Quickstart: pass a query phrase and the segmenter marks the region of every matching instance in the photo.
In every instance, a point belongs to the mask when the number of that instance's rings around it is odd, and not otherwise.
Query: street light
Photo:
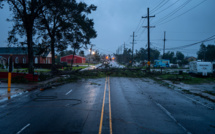
[[[88,60],[88,65],[89,67],[89,63],[91,58],[92,47],[96,45],[91,44],[90,53],[89,62]]]

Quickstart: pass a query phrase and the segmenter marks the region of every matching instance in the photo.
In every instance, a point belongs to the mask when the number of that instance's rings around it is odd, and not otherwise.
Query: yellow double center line
[[[102,132],[102,127],[103,121],[104,111],[105,99],[107,86],[108,84],[109,96],[109,120],[110,134],[112,134],[112,123],[111,108],[111,104],[110,89],[110,82],[109,77],[106,77],[105,85],[104,92],[103,101],[101,115],[100,123],[99,130],[99,134],[103,133]]]

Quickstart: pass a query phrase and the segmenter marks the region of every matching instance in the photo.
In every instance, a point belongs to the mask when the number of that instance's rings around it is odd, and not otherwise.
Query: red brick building
[[[74,59],[73,59],[73,55],[66,55],[68,56],[64,56],[60,58],[60,62],[66,62],[67,64],[71,64],[72,59],[73,61],[73,64],[81,64],[86,63],[86,58],[84,57],[79,56],[75,55],[74,54]]]
[[[23,47],[0,47],[0,56],[4,58],[5,59],[6,59],[5,63],[8,64],[10,56],[11,55],[12,55],[12,59],[13,63],[18,64],[28,64],[28,52],[27,48]],[[34,64],[52,64],[52,56],[50,51],[47,51],[41,54],[39,54],[35,51],[39,51],[35,48],[34,55]]]

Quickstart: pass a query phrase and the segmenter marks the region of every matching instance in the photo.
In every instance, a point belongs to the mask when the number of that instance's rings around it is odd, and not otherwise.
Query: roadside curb
[[[161,82],[166,83],[161,85],[166,86],[168,85],[168,88],[176,89],[175,88],[179,91],[187,94],[192,94],[208,100],[214,102],[215,102],[215,96],[211,95],[207,93],[202,92],[201,89],[197,89],[196,87],[196,91],[191,90],[188,88],[183,87],[185,86],[181,86],[177,84],[172,83],[172,82],[167,80],[163,80],[159,78],[155,78],[158,80],[163,81]],[[186,85],[188,84],[183,84]]]

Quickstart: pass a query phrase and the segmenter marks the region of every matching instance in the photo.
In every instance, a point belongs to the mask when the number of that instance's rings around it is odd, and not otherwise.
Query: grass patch
[[[14,83],[28,83],[28,80],[23,76],[15,76],[17,77],[12,77],[12,78],[11,82]]]
[[[71,68],[74,70],[77,70],[87,68],[89,66],[76,66]]]
[[[215,82],[215,78],[213,77],[195,77],[191,76],[188,74],[184,74],[180,75],[176,74],[162,74],[158,76],[160,78],[165,80],[169,80],[173,82],[173,83],[177,82],[181,82],[187,84],[195,84],[206,83]]]
[[[146,76],[146,75],[143,71],[139,70],[134,70],[136,71],[127,69],[126,70],[120,69],[105,69],[103,70],[90,70],[80,71],[70,75],[69,79],[73,80],[76,79],[76,80],[78,79],[87,78],[85,79],[90,78],[102,78],[107,76],[116,77],[129,77],[138,78]]]

